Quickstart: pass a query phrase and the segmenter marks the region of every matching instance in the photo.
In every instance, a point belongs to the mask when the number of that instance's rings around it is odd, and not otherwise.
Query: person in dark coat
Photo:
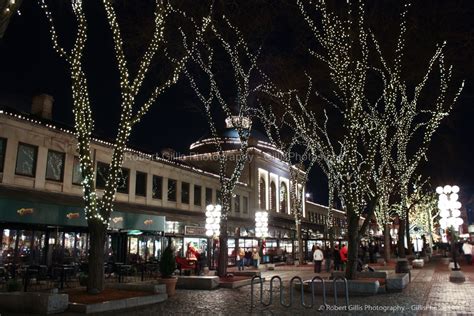
[[[369,262],[371,263],[375,263],[375,248],[372,242],[369,246]]]
[[[332,256],[332,252],[329,246],[326,246],[324,249],[324,256],[325,260],[326,272],[330,272]]]
[[[341,263],[342,263],[338,246],[335,246],[334,250],[333,251],[334,269],[334,271],[337,271],[341,270]]]

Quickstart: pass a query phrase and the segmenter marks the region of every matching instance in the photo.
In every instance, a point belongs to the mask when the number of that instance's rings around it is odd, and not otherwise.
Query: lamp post
[[[214,240],[219,237],[220,233],[221,209],[222,209],[221,205],[217,204],[218,205],[209,204],[206,208],[206,225],[205,223],[206,235],[211,238],[213,247],[212,252],[211,268],[214,268],[215,254],[215,244]]]
[[[439,196],[438,207],[440,210],[440,227],[444,230],[444,234],[450,228],[452,232],[452,238],[451,249],[453,257],[454,266],[454,270],[459,270],[456,260],[456,255],[455,232],[459,231],[459,226],[463,224],[463,220],[460,216],[460,210],[461,204],[458,200],[459,187],[455,185],[453,186],[447,185],[443,187],[440,186],[435,189]]]

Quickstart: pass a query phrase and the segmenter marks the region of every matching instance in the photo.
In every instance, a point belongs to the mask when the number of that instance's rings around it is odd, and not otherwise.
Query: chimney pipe
[[[54,99],[51,95],[46,94],[43,94],[39,95],[33,96],[32,103],[31,113],[45,119],[50,120],[52,119],[52,110]]]

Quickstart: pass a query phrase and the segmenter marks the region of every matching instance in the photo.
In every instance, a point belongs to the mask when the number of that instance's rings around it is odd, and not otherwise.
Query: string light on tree
[[[250,109],[255,95],[263,84],[260,82],[267,82],[268,78],[262,74],[257,65],[260,49],[253,52],[249,49],[243,36],[224,14],[220,19],[212,19],[208,16],[203,18],[199,24],[193,20],[196,36],[193,40],[189,40],[185,32],[181,32],[184,46],[193,62],[184,67],[184,73],[188,80],[198,99],[202,103],[205,115],[211,134],[209,140],[216,148],[219,165],[219,174],[222,210],[221,211],[221,228],[219,241],[220,249],[219,256],[218,273],[221,277],[227,274],[227,228],[228,216],[231,210],[233,192],[248,159],[248,151],[250,134],[252,129],[252,121],[250,117]],[[223,148],[225,142],[219,134],[216,126],[223,113],[227,124],[236,130],[239,146],[237,151],[230,160]],[[230,102],[223,96],[233,90],[219,85],[222,80],[217,76],[216,59],[221,57],[228,63],[230,70],[229,78],[232,78],[236,94],[229,98]],[[195,72],[200,72],[206,80],[205,84],[197,84],[195,77]],[[197,70],[191,66],[196,65]],[[221,115],[215,115],[219,111]]]
[[[75,131],[81,171],[85,214],[90,230],[90,245],[88,289],[102,290],[104,288],[103,257],[106,230],[110,221],[118,184],[122,175],[122,168],[126,146],[133,127],[148,111],[150,107],[162,93],[177,82],[189,55],[185,52],[181,58],[171,58],[166,48],[165,28],[166,22],[172,14],[178,18],[185,18],[185,14],[173,8],[168,2],[156,1],[155,6],[152,37],[141,58],[135,77],[131,76],[126,60],[123,48],[124,44],[112,0],[103,0],[107,21],[110,28],[119,78],[121,100],[120,109],[120,117],[112,153],[111,161],[109,165],[104,190],[97,194],[95,186],[95,178],[94,165],[91,155],[91,145],[94,122],[90,97],[88,92],[89,85],[84,67],[85,61],[85,48],[87,40],[88,26],[82,0],[71,0],[72,12],[76,21],[76,32],[73,42],[72,48],[68,49],[62,46],[58,37],[52,15],[46,0],[38,0],[38,4],[42,8],[48,23],[53,47],[56,52],[64,59],[69,69],[72,87],[73,110]],[[159,50],[163,51],[163,55],[171,62],[172,66],[171,72],[164,81],[156,85],[149,96],[142,103],[138,105],[137,95],[141,92],[141,88],[154,58]]]

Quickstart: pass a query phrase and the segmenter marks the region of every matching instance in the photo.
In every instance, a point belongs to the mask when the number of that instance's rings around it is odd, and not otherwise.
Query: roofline
[[[220,179],[220,175],[213,173],[201,169],[176,162],[154,155],[142,152],[129,147],[125,147],[125,152],[135,154],[149,159],[149,161],[162,163],[200,174],[209,176]],[[2,109],[0,109],[0,114],[20,121],[26,121],[37,125],[40,127],[46,128],[50,130],[62,132],[70,135],[75,138],[74,132],[68,129],[62,127],[58,127],[55,125],[50,123],[46,123],[39,119],[27,117],[26,115],[18,114],[13,113]],[[91,137],[91,141],[95,144],[111,148],[115,147],[113,143],[106,141],[100,139],[95,137]],[[238,180],[237,184],[245,186],[249,186],[247,184],[239,181]]]
[[[328,206],[327,206],[320,204],[310,201],[306,201],[306,203],[310,204],[324,208],[328,209]],[[343,214],[345,214],[347,213],[341,210],[335,209],[337,208],[332,208],[331,211],[335,211]]]

